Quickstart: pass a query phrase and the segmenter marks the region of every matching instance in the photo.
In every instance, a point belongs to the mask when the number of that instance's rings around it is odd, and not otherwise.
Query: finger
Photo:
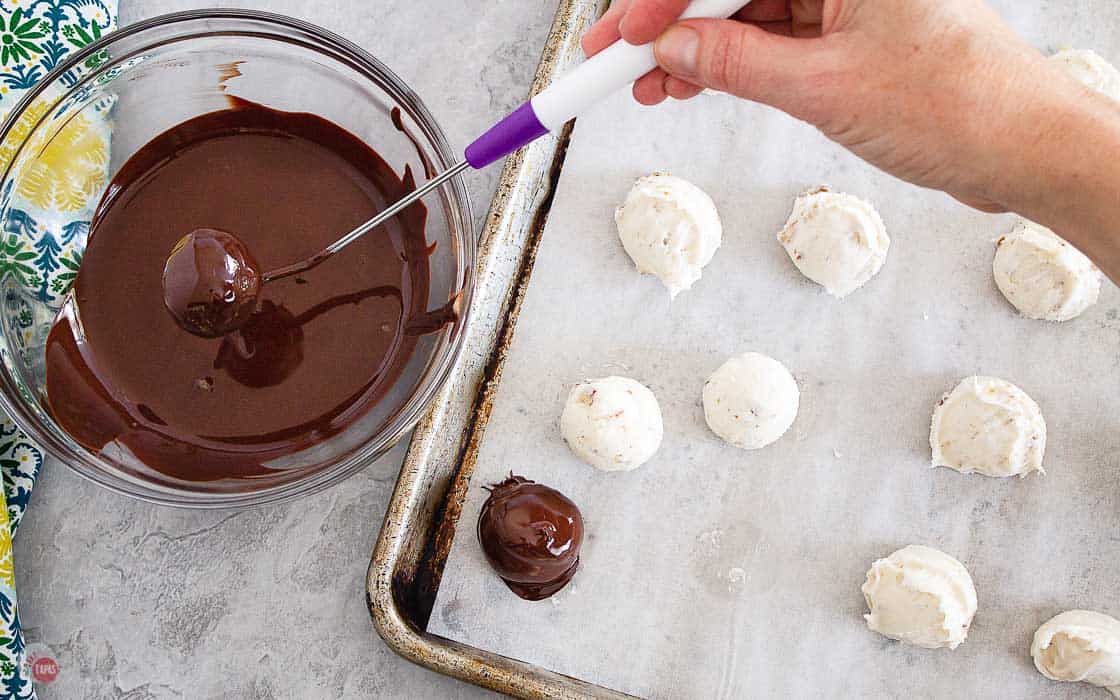
[[[795,19],[788,24],[792,36],[799,38],[816,38],[822,36],[822,27],[820,23],[806,22],[802,22]]]
[[[984,213],[995,214],[1004,213],[1008,210],[1000,205],[990,201],[966,196],[950,195],[955,199],[965,205],[975,209]]]
[[[620,23],[619,27],[622,38],[629,43],[639,45],[654,41],[668,26],[678,19],[689,4],[689,0],[632,0]]]
[[[754,22],[768,22],[792,19],[789,0],[753,0],[755,1],[735,14],[735,18],[743,21]]]
[[[790,5],[792,20],[792,30],[793,36],[801,38],[811,38],[821,36],[821,27],[823,19],[823,2],[819,0],[791,0]]]
[[[797,116],[806,115],[814,105],[817,80],[811,79],[823,72],[826,61],[819,41],[796,39],[770,33],[755,25],[725,20],[689,20],[674,25],[656,41],[655,52],[659,65],[672,75],[693,83],[775,106]]]
[[[665,86],[665,82],[668,76],[663,70],[658,68],[648,73],[635,81],[632,91],[635,100],[644,105],[649,106],[657,105],[665,100],[668,96]]]
[[[770,33],[790,37],[794,35],[791,20],[785,20],[783,21],[761,22],[755,23],[755,25]]]
[[[700,94],[705,88],[672,76],[667,76],[663,84],[665,92],[672,98],[678,100],[688,100]]]
[[[822,0],[790,0],[789,4],[791,17],[797,22],[808,24],[815,24],[820,25],[823,21],[823,16],[824,4]]]
[[[631,0],[615,0],[605,14],[594,24],[588,30],[581,39],[581,46],[586,56],[590,57],[622,38],[618,28],[621,19],[629,6]]]

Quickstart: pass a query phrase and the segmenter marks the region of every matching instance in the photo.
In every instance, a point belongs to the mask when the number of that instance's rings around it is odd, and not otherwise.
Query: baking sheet
[[[810,128],[766,108],[719,96],[645,110],[622,93],[578,120],[480,455],[428,631],[623,691],[653,697],[909,696],[914,697],[1088,697],[1106,692],[1046,681],[1033,669],[1027,648],[1036,625],[1064,609],[1085,607],[1120,616],[1120,351],[1120,294],[1106,282],[1100,303],[1073,322],[1055,325],[1018,318],[995,289],[990,268],[994,241],[1014,220],[971,212],[943,195],[914,188],[871,169]],[[581,506],[587,529],[580,570],[571,585],[548,601],[532,603],[517,599],[487,567],[473,532],[485,485],[511,471],[558,488]],[[929,469],[928,426],[933,404],[961,378],[974,373],[997,375],[1018,384],[1042,406],[1049,430],[1045,476],[1000,480]],[[903,647],[866,629],[860,586],[871,561],[909,543],[928,543],[957,557],[971,570],[980,607],[967,641],[955,651]],[[672,303],[656,278],[638,276],[618,241],[611,215],[636,176],[667,169],[710,192],[724,220],[724,243],[699,283]],[[775,239],[798,192],[821,182],[876,202],[893,240],[880,276],[841,302],[800,276]],[[611,374],[629,375],[651,387],[661,403],[666,435],[656,458],[633,473],[603,474],[573,458],[559,436],[558,417],[572,382]],[[729,356],[750,350],[771,354],[791,368],[802,390],[800,414],[787,436],[763,451],[745,452],[725,445],[706,429],[699,398],[704,379]],[[1027,5],[1004,0],[996,6],[1039,48],[1091,47],[1120,63],[1120,3],[1104,0]]]

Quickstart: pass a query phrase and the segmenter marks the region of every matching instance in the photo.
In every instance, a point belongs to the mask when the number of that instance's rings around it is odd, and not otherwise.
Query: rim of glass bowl
[[[115,466],[86,450],[56,438],[51,432],[40,427],[38,417],[25,407],[21,394],[29,393],[4,362],[0,362],[0,404],[17,426],[49,453],[84,478],[117,493],[157,504],[204,509],[247,507],[274,503],[316,493],[355,474],[381,456],[415,426],[445,383],[460,354],[470,314],[476,247],[470,201],[461,177],[448,182],[449,224],[456,247],[456,283],[460,296],[460,319],[440,340],[416,390],[380,431],[345,459],[298,480],[259,490],[233,493],[178,490],[122,474]],[[329,56],[360,74],[409,112],[438,158],[441,169],[451,167],[457,160],[437,122],[418,96],[387,66],[354,43],[334,33],[304,21],[268,12],[232,9],[201,9],[161,15],[120,28],[74,53],[37,83],[11,111],[0,129],[1,144],[27,108],[54,81],[100,51],[128,40],[139,41],[135,49],[114,57],[67,89],[71,93],[114,67],[157,47],[208,36],[251,36],[289,43]],[[150,30],[166,28],[184,24],[182,32],[145,43],[141,37]],[[0,176],[4,181],[28,140],[20,144]],[[191,29],[190,24],[201,21],[227,21],[228,26]],[[37,120],[31,132],[40,126],[45,115]],[[276,31],[261,30],[262,25]]]

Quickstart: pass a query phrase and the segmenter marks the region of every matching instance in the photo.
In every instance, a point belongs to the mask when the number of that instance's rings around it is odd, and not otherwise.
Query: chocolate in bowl
[[[365,414],[398,377],[418,339],[405,331],[408,319],[426,315],[429,279],[425,205],[418,203],[322,265],[252,291],[256,305],[233,306],[243,327],[224,333],[207,318],[208,337],[197,337],[182,327],[168,308],[167,251],[179,250],[182,230],[217,232],[193,248],[193,267],[221,267],[222,283],[240,284],[246,267],[269,269],[310,256],[416,187],[408,167],[400,177],[377,153],[339,126],[311,114],[282,112],[237,99],[231,108],[202,115],[165,131],[136,152],[116,174],[96,212],[68,309],[51,330],[46,347],[47,398],[52,415],[72,437],[92,452],[114,443],[153,469],[185,482],[258,477],[273,471],[267,463],[322,442]],[[171,289],[176,305],[215,294],[191,281]],[[213,263],[216,254],[238,264]]]
[[[413,349],[383,370],[376,401],[332,405],[339,410],[326,429],[308,426],[301,415],[331,413],[311,406],[317,386],[278,408],[293,419],[245,431],[258,402],[243,407],[241,430],[232,423],[206,431],[205,464],[166,468],[150,465],[119,439],[99,449],[66,431],[50,412],[45,374],[47,336],[64,298],[46,283],[9,277],[0,281],[8,308],[0,317],[0,400],[18,425],[49,454],[95,482],[122,493],[162,503],[199,507],[234,507],[279,500],[315,492],[361,469],[387,450],[415,424],[441,386],[459,353],[471,295],[475,245],[463,183],[452,181],[425,199],[429,279],[427,292],[387,293],[379,287],[403,288],[401,279],[384,285],[375,280],[298,304],[264,296],[283,321],[266,333],[255,326],[255,343],[264,342],[274,358],[264,373],[249,360],[248,345],[228,342],[219,367],[212,367],[224,338],[211,341],[210,372],[194,378],[191,392],[225,380],[250,392],[271,393],[312,365],[313,330],[334,316],[392,308],[406,319],[414,308],[426,331],[433,317],[451,321],[427,335],[412,334]],[[104,188],[141,147],[172,127],[230,107],[230,95],[244,94],[281,112],[312,113],[345,129],[363,144],[372,144],[403,182],[407,163],[413,173],[424,172],[426,160],[441,171],[457,160],[436,124],[415,95],[378,61],[344,40],[304,23],[258,12],[217,10],[171,15],[132,25],[95,43],[38,86],[7,120],[4,137],[31,132],[8,163],[0,183],[0,222],[17,231],[19,192],[27,187],[46,142],[64,141],[70,128],[81,120],[111,128],[112,152]],[[123,422],[140,424],[149,436],[180,407],[153,406],[150,401],[134,401]],[[424,156],[393,124],[392,109],[398,108]],[[94,326],[80,300],[64,307],[84,325]],[[63,256],[81,256],[84,239],[63,240]],[[401,323],[391,323],[390,334],[401,344],[409,343]],[[197,444],[183,443],[185,460],[200,462]],[[171,361],[172,351],[156,351],[145,363]],[[169,374],[155,371],[144,380],[153,384],[167,383]],[[30,250],[37,234],[30,230],[16,234]],[[369,353],[361,359],[369,372],[376,349],[362,339]],[[296,328],[290,323],[317,309],[318,317]],[[82,413],[85,419],[122,420],[118,412],[110,416]],[[354,330],[360,334],[387,333],[378,325]],[[265,450],[259,440],[241,441],[268,432],[271,438]],[[92,55],[109,57],[104,63],[86,65]],[[253,244],[253,254],[265,259],[266,251]],[[176,228],[177,238],[191,229],[187,224]],[[300,425],[308,430],[276,436]]]

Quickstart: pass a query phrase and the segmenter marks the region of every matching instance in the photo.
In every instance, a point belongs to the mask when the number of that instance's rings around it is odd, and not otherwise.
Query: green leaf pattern
[[[17,8],[10,16],[0,32],[0,64],[6,66],[17,61],[30,61],[34,55],[43,53],[43,48],[35,42],[48,36],[45,30],[49,25],[43,20],[25,17],[22,8]]]
[[[33,261],[37,255],[31,247],[32,241],[27,238],[22,238],[15,234],[8,234],[0,239],[0,277],[9,275],[14,276],[24,287],[37,287],[42,279],[37,272]]]

